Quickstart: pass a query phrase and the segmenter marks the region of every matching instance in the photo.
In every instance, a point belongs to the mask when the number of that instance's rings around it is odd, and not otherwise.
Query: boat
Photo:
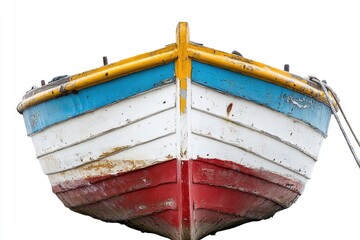
[[[61,76],[26,93],[17,108],[23,116],[28,136],[32,138],[36,154],[44,173],[48,176],[54,194],[71,210],[107,222],[120,223],[143,232],[155,233],[170,239],[201,239],[208,235],[246,223],[270,218],[277,212],[289,207],[300,197],[316,163],[322,142],[326,138],[332,113],[325,93],[317,81],[299,76],[243,57],[238,52],[228,53],[210,48],[190,41],[188,23],[179,22],[176,32],[176,42],[163,48],[70,76]],[[330,99],[336,106],[335,97],[330,94]]]

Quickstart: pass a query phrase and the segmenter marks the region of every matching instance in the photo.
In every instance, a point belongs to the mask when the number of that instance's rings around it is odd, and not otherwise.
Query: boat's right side
[[[277,212],[291,206],[302,193],[316,163],[322,142],[327,135],[331,112],[327,104],[321,100],[321,90],[312,96],[309,92],[317,89],[307,84],[305,80],[280,70],[268,69],[267,74],[291,79],[303,87],[285,86],[286,81],[278,83],[272,82],[273,78],[266,79],[266,75],[261,76],[254,68],[264,68],[265,65],[258,66],[251,61],[237,56],[219,52],[201,46],[193,45],[189,51],[192,57],[191,84],[191,104],[189,115],[191,126],[190,140],[191,158],[189,162],[189,184],[192,233],[193,239],[199,239],[207,235],[252,221],[257,221],[271,217]],[[223,63],[224,58],[229,64]],[[252,68],[253,74],[248,70]]]

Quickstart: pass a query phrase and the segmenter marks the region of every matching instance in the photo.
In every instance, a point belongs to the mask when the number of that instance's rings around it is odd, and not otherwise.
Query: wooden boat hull
[[[32,138],[38,158],[45,174],[49,177],[53,191],[64,204],[72,210],[104,221],[122,223],[145,232],[152,232],[173,239],[199,239],[215,232],[237,226],[247,222],[271,218],[275,213],[292,205],[302,193],[315,163],[323,140],[327,133],[331,113],[328,105],[303,92],[298,91],[229,69],[199,61],[195,57],[188,63],[191,67],[190,75],[182,80],[178,60],[166,61],[162,64],[121,76],[71,92],[26,108],[23,113],[28,133]]]
[[[174,239],[190,239],[198,239],[211,233],[251,221],[255,221],[271,217],[278,211],[290,206],[298,197],[299,193],[283,186],[264,180],[264,175],[269,179],[277,178],[295,185],[296,183],[270,173],[246,168],[240,165],[216,159],[200,159],[185,161],[179,161],[175,159],[139,170],[102,179],[89,180],[91,184],[73,189],[65,190],[54,189],[54,191],[66,206],[74,211],[94,217],[105,221],[122,223],[145,232],[153,232]],[[187,185],[181,184],[177,179],[176,169],[180,163],[183,171],[181,178],[193,178]],[[180,215],[188,219],[188,223],[183,226],[179,220]],[[184,202],[193,207],[186,207],[180,205]],[[179,197],[186,197],[180,201]]]

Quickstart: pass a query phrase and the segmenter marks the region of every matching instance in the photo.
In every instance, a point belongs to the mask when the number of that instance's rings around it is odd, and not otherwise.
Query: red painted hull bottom
[[[250,169],[232,162],[213,159],[200,159],[185,161],[179,161],[175,159],[152,166],[123,174],[100,177],[65,183],[53,187],[53,191],[66,206],[76,212],[109,222],[117,222],[142,231],[155,233],[173,239],[200,239],[208,235],[249,222],[269,218],[279,211],[294,203],[303,190],[303,186],[299,183],[269,172]]]

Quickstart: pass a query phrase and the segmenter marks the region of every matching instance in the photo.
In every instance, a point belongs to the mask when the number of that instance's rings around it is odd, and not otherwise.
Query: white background
[[[141,233],[118,224],[110,224],[74,213],[64,207],[51,190],[50,184],[36,159],[31,140],[27,137],[22,117],[15,110],[24,93],[34,85],[40,85],[40,79],[50,80],[55,76],[82,72],[102,65],[102,56],[107,55],[110,63],[145,52],[152,51],[174,42],[176,25],[180,20],[189,22],[191,40],[224,51],[238,50],[246,57],[279,68],[289,62],[291,72],[302,76],[315,75],[321,79],[326,79],[339,96],[350,121],[360,138],[359,94],[360,80],[360,39],[359,34],[360,16],[357,1],[306,0],[298,1],[261,0],[235,1],[184,1],[145,1],[82,1],[70,0],[54,1],[0,0],[0,58],[0,118],[0,239],[35,239],[39,240],[80,239],[94,240],[101,239],[163,239],[155,235]],[[272,219],[248,224],[210,236],[205,239],[275,239],[279,240],[316,239],[359,239],[360,197],[360,172],[333,117],[329,130],[329,137],[325,140],[311,179],[305,189],[304,193],[292,207],[276,214]]]

